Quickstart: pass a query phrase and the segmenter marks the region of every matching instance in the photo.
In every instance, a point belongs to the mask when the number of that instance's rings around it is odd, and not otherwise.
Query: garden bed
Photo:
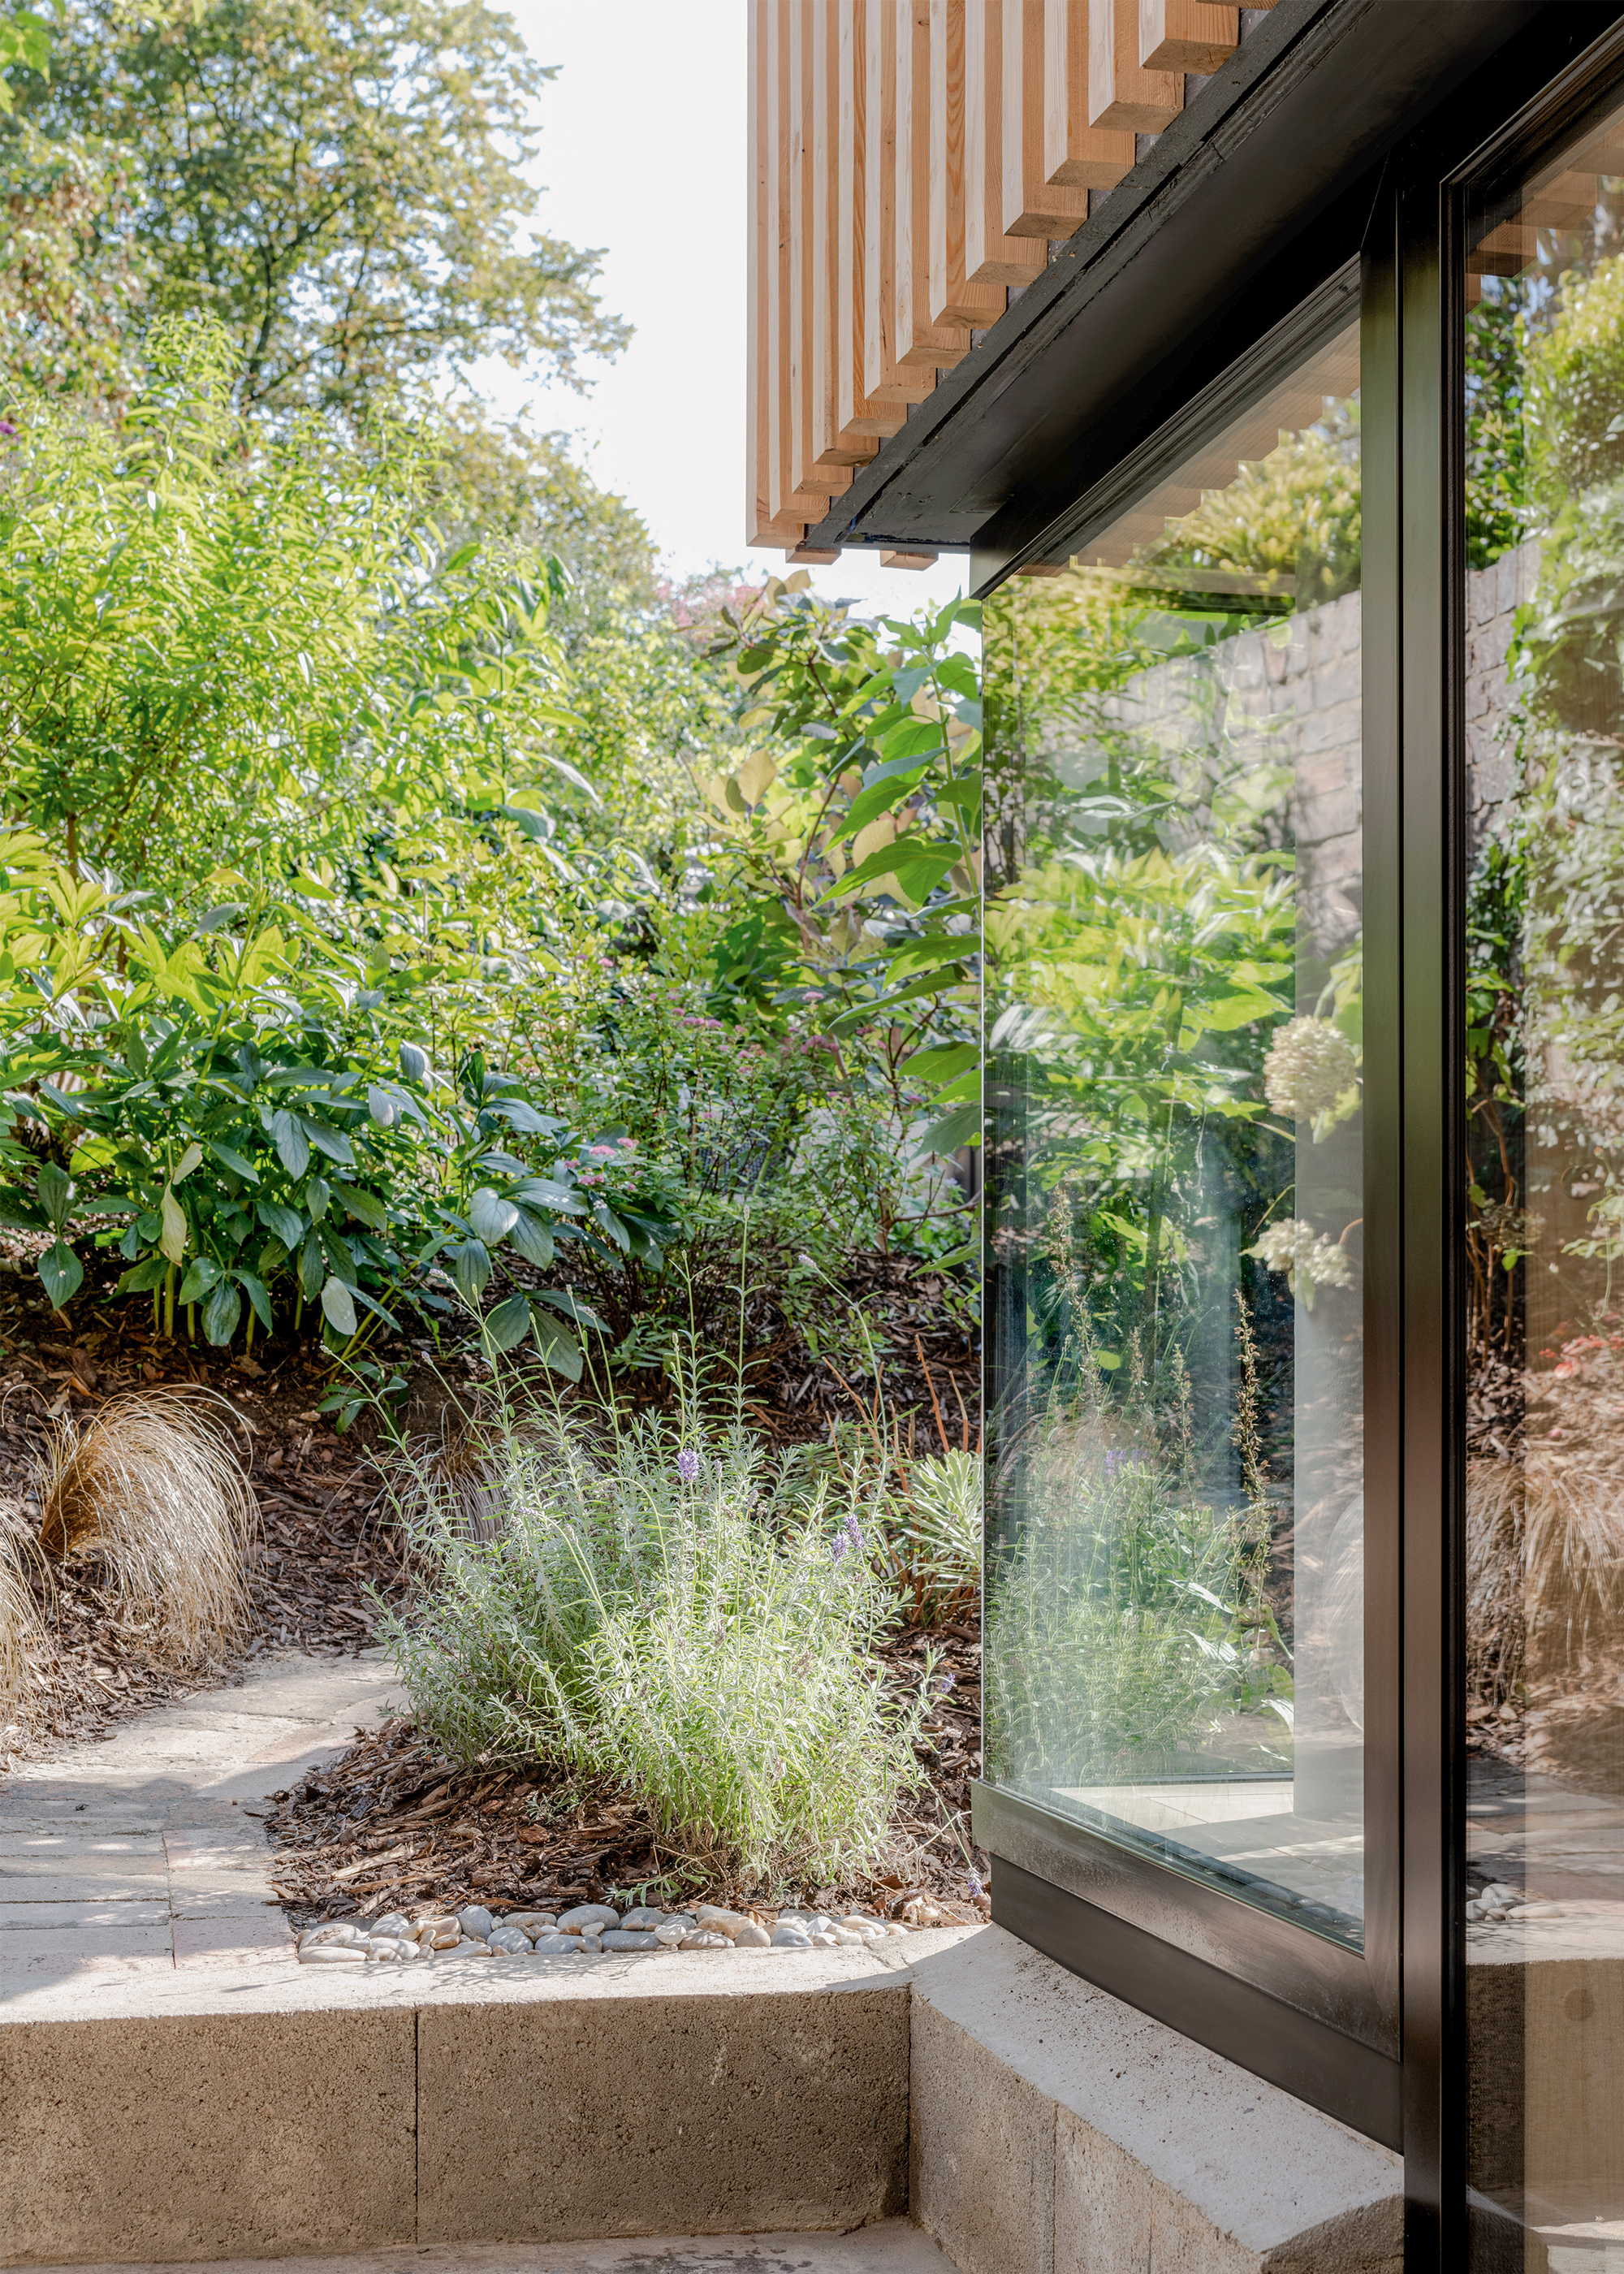
[[[282,1849],[273,1879],[294,1924],[429,1907],[453,1911],[473,1902],[500,1913],[605,1901],[748,1903],[750,1894],[723,1872],[693,1861],[661,1837],[646,1804],[613,1787],[533,1759],[487,1758],[460,1768],[442,1758],[402,1718],[363,1736],[338,1760],[275,1798],[267,1827]],[[838,1885],[805,1883],[781,1895],[820,1910],[857,1906],[897,1917],[909,1901],[925,1897],[952,1924],[981,1917],[969,1876],[987,1883],[988,1858],[973,1846],[968,1786],[980,1769],[980,1644],[967,1628],[898,1632],[884,1652],[899,1689],[914,1683],[929,1650],[952,1680],[931,1711],[919,1753],[929,1780],[898,1808],[886,1852],[871,1871]]]
[[[232,1415],[235,1447],[259,1506],[262,1532],[249,1570],[249,1629],[229,1657],[186,1668],[150,1653],[122,1626],[94,1562],[26,1563],[45,1615],[51,1655],[38,1670],[35,1743],[96,1736],[131,1714],[218,1681],[228,1664],[275,1647],[342,1653],[369,1645],[376,1619],[368,1592],[398,1593],[402,1578],[364,1431],[341,1437],[316,1410],[327,1380],[316,1352],[263,1347],[264,1363],[153,1336],[146,1305],[74,1303],[71,1322],[51,1311],[33,1276],[31,1257],[0,1254],[0,1354],[6,1386],[0,1409],[0,1501],[16,1510],[30,1532],[38,1527],[34,1468],[55,1421],[86,1422],[110,1396],[159,1385],[197,1385],[216,1391]]]

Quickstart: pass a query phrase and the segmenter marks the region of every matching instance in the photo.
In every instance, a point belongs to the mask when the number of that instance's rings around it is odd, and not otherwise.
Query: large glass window
[[[1624,2263],[1624,111],[1471,221],[1466,330],[1469,903],[1467,1407],[1468,1996],[1471,2180],[1480,2200],[1528,2230],[1519,2264],[1599,2269]],[[1479,2267],[1512,2263],[1487,2211],[1474,2225]]]
[[[1361,644],[1357,327],[1326,339],[1084,546],[1064,573],[1006,588],[986,617],[990,809],[987,886],[994,1470],[989,1501],[984,1772],[993,1785],[1356,1948],[1363,1936]]]

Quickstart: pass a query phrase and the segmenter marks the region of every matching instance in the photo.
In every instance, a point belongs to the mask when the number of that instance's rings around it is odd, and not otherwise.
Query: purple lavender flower
[[[978,1872],[973,1870],[967,1874],[966,1887],[967,1897],[973,1901],[980,1901],[984,1893],[983,1884]]]
[[[847,1551],[848,1542],[845,1532],[841,1531],[836,1533],[830,1542],[829,1548],[831,1562],[838,1565]]]
[[[950,1669],[942,1675],[938,1687],[941,1694],[944,1696],[951,1692],[956,1686],[956,1676]]]
[[[863,1538],[853,1514],[849,1510],[843,1520],[842,1530],[852,1550],[861,1554],[864,1546]]]
[[[699,1453],[690,1449],[683,1449],[678,1452],[675,1464],[678,1475],[682,1483],[691,1486],[698,1480],[701,1464]]]

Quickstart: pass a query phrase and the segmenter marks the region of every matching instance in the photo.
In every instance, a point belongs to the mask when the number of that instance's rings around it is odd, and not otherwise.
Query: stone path
[[[267,1879],[272,1852],[250,1812],[312,1764],[329,1758],[400,1698],[386,1653],[372,1651],[342,1660],[292,1654],[259,1661],[237,1683],[124,1721],[109,1738],[81,1743],[0,1776],[0,1996],[93,1974],[139,1975],[293,1959],[293,1942]]]
[[[847,2233],[812,2233],[517,2244],[405,2245],[342,2256],[302,2256],[296,2259],[212,2261],[216,2274],[953,2274],[952,2263],[922,2232],[903,2218],[877,2221]],[[119,2267],[80,2267],[78,2274],[122,2274]],[[178,2274],[178,2270],[153,2266],[146,2274]],[[45,2274],[45,2270],[21,2268],[12,2274]]]

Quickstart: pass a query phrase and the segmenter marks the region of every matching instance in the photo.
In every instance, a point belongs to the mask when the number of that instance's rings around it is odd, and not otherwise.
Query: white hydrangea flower
[[[1333,1023],[1312,1015],[1293,1019],[1276,1029],[1264,1062],[1263,1077],[1266,1096],[1272,1109],[1290,1118],[1313,1120],[1335,1111],[1357,1082],[1358,1061],[1352,1044]]]
[[[1259,1259],[1269,1269],[1284,1273],[1294,1299],[1299,1292],[1305,1307],[1312,1310],[1316,1286],[1348,1287],[1353,1284],[1353,1263],[1346,1250],[1304,1222],[1293,1218],[1278,1221],[1267,1228],[1257,1243],[1244,1252]]]

